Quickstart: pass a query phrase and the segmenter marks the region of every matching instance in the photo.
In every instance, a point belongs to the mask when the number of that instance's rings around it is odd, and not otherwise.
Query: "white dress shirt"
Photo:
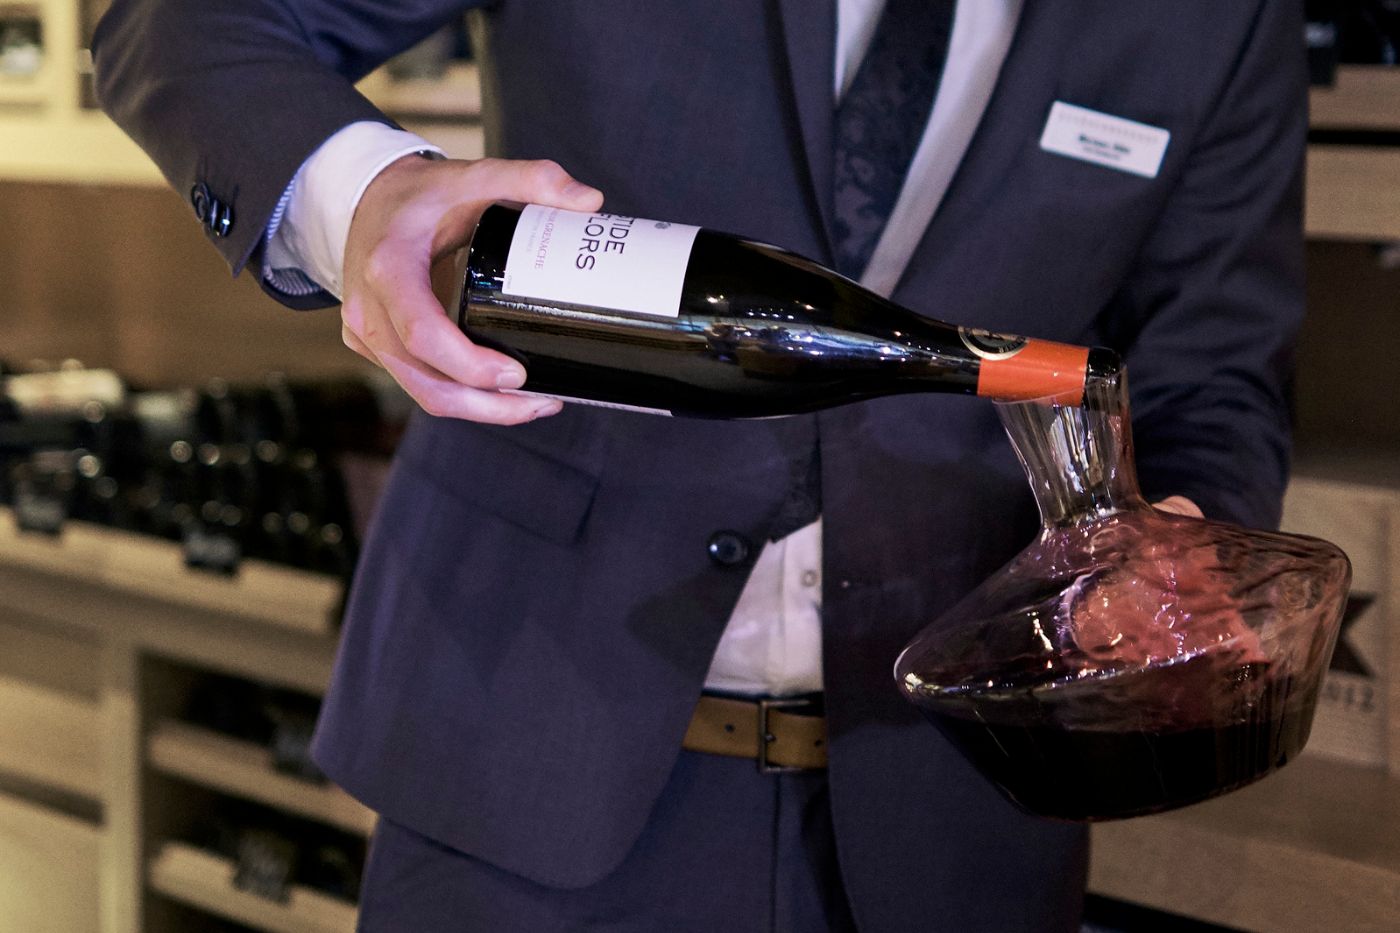
[[[1015,32],[1023,0],[958,0],[945,67],[930,116],[899,196],[861,282],[883,296],[891,293],[937,208],[985,110]],[[766,545],[760,553],[724,631],[706,679],[706,688],[752,695],[782,696],[821,690],[821,520]],[[326,142],[301,166],[271,220],[263,274],[273,286],[292,294],[310,294],[318,285],[340,298],[346,234],[360,197],[378,172],[405,154],[442,151],[413,134],[371,121],[346,126]],[[843,93],[868,47],[885,0],[838,0],[834,100]]]

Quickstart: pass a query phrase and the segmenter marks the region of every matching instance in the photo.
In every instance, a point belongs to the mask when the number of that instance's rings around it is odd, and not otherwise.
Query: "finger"
[[[509,357],[472,343],[447,316],[432,286],[432,266],[465,244],[487,202],[498,198],[546,203],[570,209],[587,210],[602,206],[602,193],[578,182],[553,161],[515,161],[487,159],[468,164],[460,171],[450,162],[455,184],[438,188],[439,196],[402,212],[365,259],[360,278],[372,301],[382,307],[407,355],[463,385],[481,389],[518,388],[525,380],[524,368]],[[422,229],[420,210],[437,214],[433,242],[425,244],[415,231]],[[372,349],[378,346],[367,331],[359,330]],[[456,192],[460,201],[442,197],[443,189]]]
[[[342,339],[347,347],[376,365],[383,367],[377,356],[347,325],[342,325]]]
[[[582,211],[597,210],[603,204],[603,192],[575,179],[562,166],[551,160],[537,160],[531,161],[486,159],[474,162],[462,180],[469,190],[477,192],[490,191],[493,199],[520,201]]]
[[[563,404],[554,400],[504,394],[464,386],[413,357],[405,348],[395,342],[393,330],[386,330],[377,349],[367,347],[376,359],[420,406],[431,415],[504,425],[521,423],[554,414],[561,410]]]
[[[456,418],[476,422],[503,425],[514,425],[557,414],[562,408],[562,403],[555,400],[524,397],[466,387],[432,371],[407,355],[398,356],[387,354],[380,358],[385,368],[426,413],[437,417]]]
[[[396,349],[463,385],[480,389],[517,388],[525,382],[525,368],[505,354],[473,344],[447,316],[432,289],[429,255],[424,250],[408,242],[385,240],[378,245],[366,261],[363,279],[371,302],[377,304],[394,333]],[[367,342],[382,358],[384,347],[371,335],[366,333]]]
[[[596,211],[602,206],[605,197],[600,190],[575,179],[557,163],[550,160],[518,160],[484,159],[468,164],[455,180],[459,199],[441,216],[432,249],[434,259],[465,246],[482,212],[491,200],[504,200],[524,202],[577,211]],[[490,193],[483,201],[482,193]]]
[[[444,264],[438,261],[466,244],[483,208],[479,194],[491,191],[493,199],[514,200],[582,211],[596,210],[604,203],[602,191],[577,181],[554,160],[530,161],[487,159],[472,163],[461,175],[459,190],[465,199],[447,210],[440,221],[429,258],[429,291],[434,290],[431,281],[435,264],[440,279]],[[515,388],[523,384],[525,371],[507,357],[471,343],[454,324],[425,311],[422,301],[405,302],[391,317],[402,342],[412,355],[461,383],[481,388]],[[437,294],[443,293],[439,282]]]
[[[1174,514],[1195,518],[1204,518],[1203,511],[1191,500],[1185,496],[1174,495],[1155,503],[1155,509]]]

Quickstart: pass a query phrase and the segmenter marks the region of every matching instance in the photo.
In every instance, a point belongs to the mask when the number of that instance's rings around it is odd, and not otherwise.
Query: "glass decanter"
[[[1303,748],[1338,631],[1350,578],[1350,563],[1337,547],[1316,538],[1262,531],[1166,513],[1149,506],[1139,492],[1132,452],[1125,380],[1095,380],[1080,407],[1032,401],[1000,404],[998,412],[1034,490],[1043,523],[1038,537],[1014,559],[917,636],[901,653],[894,670],[903,693],[1013,802],[1034,814],[1072,820],[1104,820],[1156,812],[1207,799],[1255,781],[1286,763]]]

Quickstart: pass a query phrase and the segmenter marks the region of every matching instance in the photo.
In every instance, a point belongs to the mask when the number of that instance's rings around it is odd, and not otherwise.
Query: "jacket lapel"
[[[1024,0],[1012,42],[986,107],[961,161],[899,282],[901,286],[920,257],[934,257],[944,254],[1003,193],[1008,181],[1014,177],[1018,161],[1025,159],[1027,147],[1036,148],[1049,108],[1059,91],[1053,82],[1066,44],[1062,39],[1071,19],[1067,10],[1041,0]]]
[[[778,0],[778,28],[783,40],[782,56],[790,77],[796,120],[802,141],[810,190],[809,197],[827,252],[826,261],[831,259],[831,233],[836,6],[833,0]]]

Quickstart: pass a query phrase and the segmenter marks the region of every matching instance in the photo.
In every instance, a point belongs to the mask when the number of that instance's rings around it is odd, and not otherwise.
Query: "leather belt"
[[[762,773],[777,773],[827,768],[826,728],[819,701],[813,698],[771,699],[752,700],[706,694],[700,697],[681,746],[687,750],[756,760]]]

